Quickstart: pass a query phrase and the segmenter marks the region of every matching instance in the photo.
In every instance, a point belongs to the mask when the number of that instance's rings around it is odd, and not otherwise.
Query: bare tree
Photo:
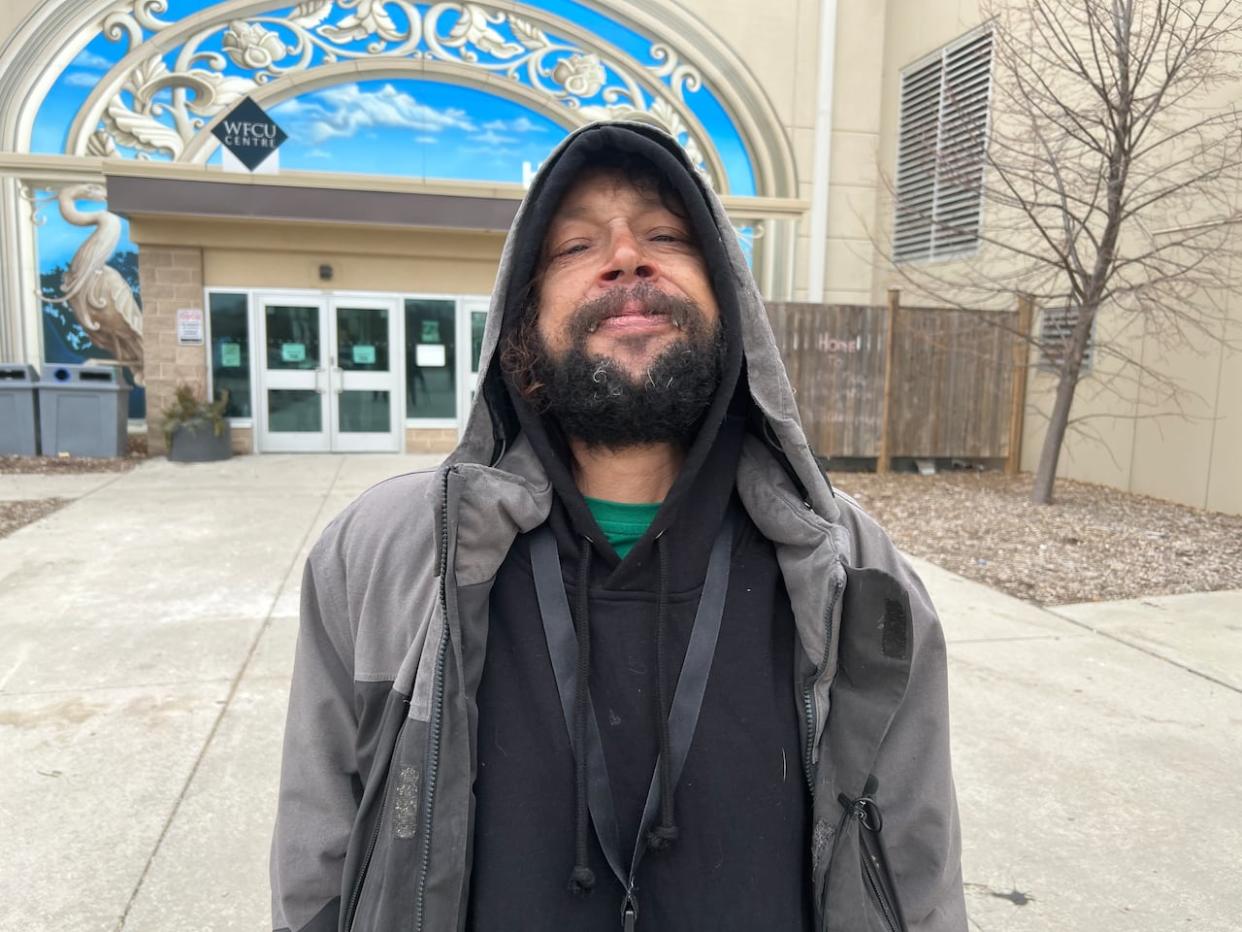
[[[973,117],[966,103],[947,102],[937,137],[923,140],[934,159],[939,190],[982,193],[980,213],[943,212],[919,205],[936,236],[948,243],[979,240],[979,250],[952,263],[896,263],[897,270],[918,289],[958,306],[996,305],[998,296],[1027,291],[1043,308],[1064,308],[1069,325],[1057,345],[1041,347],[1055,362],[1059,378],[1031,495],[1034,503],[1050,503],[1059,459],[1098,314],[1108,313],[1116,338],[1094,343],[1097,369],[1108,371],[1103,389],[1130,400],[1139,391],[1184,413],[1184,391],[1173,376],[1148,363],[1127,344],[1126,334],[1141,332],[1169,347],[1229,339],[1222,299],[1233,281],[1242,168],[1242,117],[1227,91],[1242,75],[1242,2],[1226,0],[982,0],[989,27],[993,66],[990,116]],[[946,145],[944,127],[957,119],[956,145]],[[900,228],[903,208],[903,180],[899,169],[896,190]]]

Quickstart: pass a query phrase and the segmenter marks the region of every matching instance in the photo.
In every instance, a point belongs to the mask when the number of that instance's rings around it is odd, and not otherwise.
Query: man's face
[[[536,343],[532,373],[548,409],[568,435],[590,445],[616,449],[654,443],[688,444],[719,386],[724,344],[719,311],[701,254],[686,221],[663,203],[656,191],[632,184],[616,174],[594,173],[583,177],[570,189],[550,223],[543,247],[543,266],[534,328]]]
[[[657,191],[636,188],[619,175],[598,173],[584,176],[565,195],[547,230],[543,252],[544,269],[540,285],[537,326],[545,346],[556,357],[573,347],[576,337],[585,337],[581,348],[590,356],[608,358],[633,381],[641,381],[662,352],[685,337],[688,326],[707,333],[717,327],[719,311],[700,251],[687,222],[664,206]]]

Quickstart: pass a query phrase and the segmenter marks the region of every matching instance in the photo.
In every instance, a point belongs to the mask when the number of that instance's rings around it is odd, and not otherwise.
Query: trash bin
[[[35,456],[38,452],[38,424],[37,390],[38,374],[32,366],[18,364],[0,364],[0,455]]]
[[[62,453],[78,456],[101,457],[118,457],[126,454],[128,396],[130,390],[116,367],[62,364],[45,368],[38,386],[42,454],[46,456],[56,456]]]

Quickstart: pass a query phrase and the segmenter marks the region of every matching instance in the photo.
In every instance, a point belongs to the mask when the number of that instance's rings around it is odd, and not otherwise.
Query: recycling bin
[[[90,457],[120,457],[126,454],[128,397],[130,390],[117,367],[60,364],[46,367],[38,384],[38,398],[42,453],[46,456],[56,456],[62,453]]]
[[[38,374],[32,366],[15,364],[0,364],[0,455],[33,456],[38,454],[38,436],[39,430],[37,390]]]

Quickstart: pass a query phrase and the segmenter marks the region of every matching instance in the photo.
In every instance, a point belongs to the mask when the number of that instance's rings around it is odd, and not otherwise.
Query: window
[[[976,32],[943,48],[929,60],[906,69],[901,77],[893,254],[897,261],[939,259],[973,252],[977,245],[982,208],[982,183],[988,124],[992,47],[991,32]]]
[[[218,399],[225,389],[229,392],[229,401],[224,414],[232,418],[250,418],[252,414],[248,317],[248,296],[243,293],[211,293],[208,298],[209,304],[211,347],[211,375],[214,397]]]
[[[1078,319],[1077,308],[1046,308],[1041,311],[1039,342],[1039,368],[1048,371],[1060,371],[1064,362],[1065,352]],[[1085,374],[1091,371],[1093,364],[1096,320],[1093,320],[1082,362],[1081,373]]]
[[[456,417],[456,301],[449,299],[405,299],[407,419],[421,418],[451,419]]]

